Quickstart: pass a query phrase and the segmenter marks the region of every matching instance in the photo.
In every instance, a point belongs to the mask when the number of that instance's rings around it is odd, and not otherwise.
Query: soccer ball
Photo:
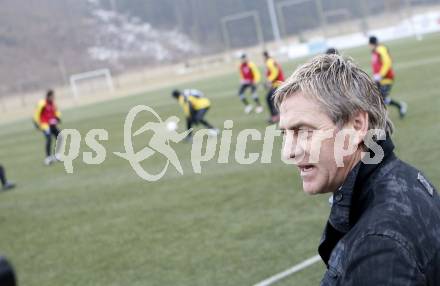
[[[174,121],[169,121],[168,123],[167,121],[166,127],[168,131],[174,131],[176,130],[178,126],[176,122]]]

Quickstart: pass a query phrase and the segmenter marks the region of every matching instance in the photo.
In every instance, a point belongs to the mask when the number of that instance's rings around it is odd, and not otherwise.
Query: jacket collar
[[[363,197],[367,194],[362,194],[362,190],[366,183],[373,173],[388,160],[393,157],[394,145],[388,133],[385,140],[375,142],[383,149],[384,157],[380,163],[376,164],[366,164],[361,161],[349,172],[344,182],[333,195],[331,210],[327,224],[323,234],[319,248],[319,252],[325,263],[327,263],[332,250],[336,244],[353,226],[356,222],[361,210],[356,203],[361,195]],[[373,151],[369,150],[370,156],[374,155]]]
[[[354,222],[350,220],[354,199],[355,190],[360,190],[374,171],[384,164],[384,163],[393,153],[394,145],[388,133],[385,140],[379,141],[377,143],[382,149],[384,153],[384,157],[380,163],[376,164],[366,164],[361,161],[349,172],[345,181],[344,182],[333,195],[333,201],[329,219],[329,223],[338,231],[344,233],[348,232],[354,224]],[[375,154],[369,149],[370,155],[371,157]]]
[[[344,182],[333,195],[332,205],[328,223],[332,225],[337,231],[344,233],[348,232],[350,228],[350,223],[349,219],[352,200],[353,192],[356,182],[357,177],[361,167],[361,161],[349,172],[345,181]]]

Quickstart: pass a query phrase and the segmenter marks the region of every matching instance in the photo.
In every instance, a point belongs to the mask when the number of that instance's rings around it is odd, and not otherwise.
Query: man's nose
[[[283,151],[284,154],[283,154],[286,159],[290,160],[295,164],[296,164],[302,161],[303,157],[304,157],[306,148],[304,140],[301,140],[301,138],[296,138],[296,140],[294,136],[286,136],[284,140],[285,140]]]
[[[305,149],[303,145],[301,144],[295,144],[292,154],[291,159],[294,159],[296,163],[298,163],[302,160],[305,155]]]

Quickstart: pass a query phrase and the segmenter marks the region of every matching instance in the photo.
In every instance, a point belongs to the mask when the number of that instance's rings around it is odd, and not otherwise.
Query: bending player
[[[45,151],[46,157],[44,161],[45,165],[49,165],[57,160],[58,153],[56,149],[54,156],[52,153],[52,135],[56,140],[60,132],[57,126],[60,122],[60,112],[58,111],[54,101],[55,99],[55,95],[53,90],[48,90],[46,94],[46,99],[40,100],[35,111],[34,116],[34,123],[37,128],[43,132],[46,141],[45,146]],[[58,140],[62,140],[59,137]]]
[[[266,66],[266,85],[268,92],[266,98],[270,113],[270,117],[268,121],[270,123],[277,123],[279,120],[279,116],[278,111],[274,105],[273,96],[276,90],[281,84],[284,80],[283,72],[281,66],[271,57],[267,51],[264,51],[263,54]]]
[[[389,52],[388,48],[382,44],[379,43],[377,37],[371,36],[369,39],[369,44],[372,50],[372,59],[371,64],[373,72],[373,77],[380,91],[386,105],[390,105],[396,107],[399,111],[400,117],[402,118],[406,115],[407,109],[407,105],[404,101],[399,102],[391,99],[390,94],[392,86],[394,82],[394,71],[392,67],[392,59]]]
[[[255,103],[256,107],[255,109],[256,113],[260,113],[264,110],[260,102],[257,91],[257,85],[260,81],[261,77],[259,70],[256,65],[252,62],[248,60],[246,54],[241,54],[241,63],[239,67],[241,83],[239,90],[239,96],[241,100],[245,106],[244,110],[247,115],[253,110],[253,106],[249,103],[245,95],[246,90],[250,89],[253,99]]]
[[[172,93],[172,97],[176,99],[181,106],[183,110],[186,117],[187,123],[187,129],[189,130],[195,125],[201,124],[208,128],[210,135],[217,135],[219,130],[215,128],[204,118],[209,109],[211,105],[210,100],[201,92],[197,90],[193,89],[186,89],[182,91],[178,90],[174,90]],[[186,138],[187,142],[192,140],[192,132],[189,132]]]

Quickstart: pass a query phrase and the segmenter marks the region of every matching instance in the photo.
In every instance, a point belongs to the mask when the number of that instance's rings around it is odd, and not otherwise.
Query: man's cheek
[[[318,166],[324,166],[328,164],[334,163],[333,149],[332,144],[328,142],[324,142],[320,147],[319,151],[320,152],[315,154],[316,158],[316,162],[313,162]]]
[[[333,141],[330,139],[333,139],[333,130],[314,130],[312,137],[309,141],[308,151],[309,155],[309,163],[313,164],[317,164],[322,159],[320,158],[325,156],[329,149],[333,150],[332,145],[333,147]]]
[[[334,147],[334,153],[335,161],[338,167],[344,167],[349,160],[351,156],[355,153],[358,147],[358,144],[356,144],[357,133],[354,129],[350,129],[346,128],[348,129],[343,129],[338,132],[335,138]]]

